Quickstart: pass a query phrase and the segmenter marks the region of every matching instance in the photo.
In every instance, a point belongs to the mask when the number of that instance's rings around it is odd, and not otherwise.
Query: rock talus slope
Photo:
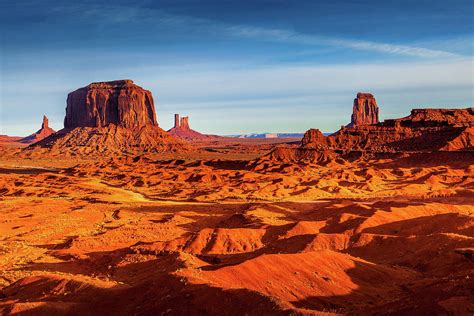
[[[46,152],[57,154],[84,155],[124,152],[156,152],[188,150],[190,146],[185,142],[171,136],[158,126],[153,98],[151,92],[134,84],[132,80],[119,80],[115,81],[92,83],[69,94],[67,100],[66,114],[64,122],[65,128],[26,149],[27,153],[38,152]]]

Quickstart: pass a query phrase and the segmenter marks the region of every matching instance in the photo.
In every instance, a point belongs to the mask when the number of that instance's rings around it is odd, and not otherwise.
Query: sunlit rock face
[[[441,151],[474,151],[474,108],[458,109],[435,109],[431,108],[419,109],[413,109],[408,116],[395,119],[389,119],[379,122],[379,109],[373,95],[368,93],[358,93],[353,105],[353,112],[350,125],[342,126],[340,130],[326,138],[318,129],[309,129],[303,137],[301,147],[307,149],[329,149],[343,153],[358,151],[377,153],[394,152]]]
[[[347,127],[352,127],[364,125],[368,125],[375,124],[379,123],[379,109],[376,102],[375,98],[372,94],[368,93],[363,93],[359,92],[354,100],[353,111],[351,118],[351,122]]]
[[[44,115],[41,127],[38,131],[26,137],[21,139],[20,142],[28,144],[37,142],[55,133],[55,132],[56,131],[49,127],[49,121],[46,115]]]
[[[156,116],[153,98],[151,92],[140,87],[134,84],[132,80],[118,80],[116,81],[102,82],[92,83],[69,94],[67,100],[66,116],[64,123],[65,128],[86,127],[102,127],[112,124],[126,128],[141,128],[145,126],[158,126]]]

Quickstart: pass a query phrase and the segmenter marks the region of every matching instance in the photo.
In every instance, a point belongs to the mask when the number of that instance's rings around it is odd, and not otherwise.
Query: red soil
[[[44,168],[23,166],[31,165],[31,160],[17,156],[1,162],[0,175],[0,272],[0,312],[6,314],[161,314],[364,314],[468,314],[473,312],[473,275],[472,254],[474,247],[474,156],[470,153],[451,152],[426,155],[422,153],[369,160],[316,159],[298,159],[280,150],[255,160],[228,160],[228,154],[221,154],[220,159],[198,159],[199,153],[191,153],[186,160],[165,160],[149,155],[97,159],[64,168],[59,157],[55,161],[39,160]]]

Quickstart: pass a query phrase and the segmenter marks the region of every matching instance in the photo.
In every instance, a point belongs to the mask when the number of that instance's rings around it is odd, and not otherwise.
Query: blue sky
[[[67,93],[93,82],[128,78],[154,93],[159,124],[166,129],[171,128],[174,113],[189,115],[192,128],[204,132],[222,134],[261,132],[303,132],[313,126],[327,132],[334,131],[350,119],[353,98],[358,91],[374,92],[383,118],[406,116],[413,107],[466,107],[474,105],[473,78],[474,2],[470,0],[430,1],[353,1],[254,0],[250,1],[202,0],[74,1],[28,0],[0,1],[0,134],[27,135],[38,129],[43,114],[47,114],[54,129],[62,129]]]

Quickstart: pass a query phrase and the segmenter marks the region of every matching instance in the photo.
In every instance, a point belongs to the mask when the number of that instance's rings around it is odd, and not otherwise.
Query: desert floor
[[[474,160],[472,155],[448,155],[416,154],[390,159],[344,161],[336,160],[323,164],[275,161],[266,157],[259,158],[261,151],[246,155],[235,150],[229,155],[228,144],[178,159],[148,155],[80,160],[59,157],[39,159],[4,155],[0,162],[0,313],[41,314],[114,314],[256,314],[451,314],[468,315],[474,313]]]

